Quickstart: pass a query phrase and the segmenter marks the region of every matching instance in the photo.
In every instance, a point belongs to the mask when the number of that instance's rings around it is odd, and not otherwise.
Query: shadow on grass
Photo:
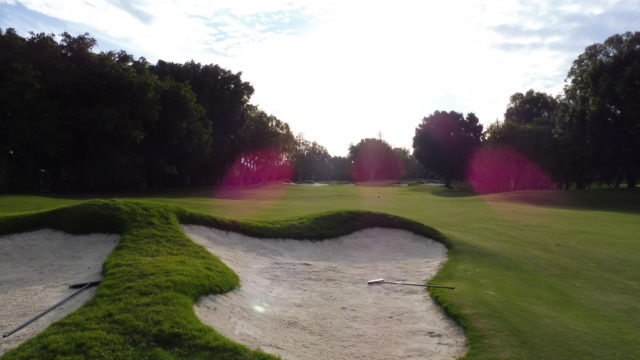
[[[558,190],[529,190],[492,194],[484,196],[487,201],[492,201],[518,203],[527,204],[537,206],[572,209],[577,210],[589,210],[619,212],[640,213],[640,189],[593,189],[589,190],[572,190],[568,191]]]
[[[450,189],[446,188],[430,188],[417,185],[411,187],[411,191],[430,193],[435,196],[450,198],[460,198],[478,196],[490,202],[502,202],[526,204],[536,206],[582,210],[590,210],[619,212],[640,213],[640,188],[631,189],[627,188],[613,189],[604,188],[583,190],[525,190],[481,195],[477,193],[469,186],[461,184]]]
[[[456,183],[458,184],[453,184],[451,188],[447,188],[443,186],[436,187],[432,186],[417,184],[410,187],[412,191],[421,192],[427,192],[436,196],[443,197],[451,198],[468,197],[477,196],[478,194],[474,191],[470,185],[463,183]]]

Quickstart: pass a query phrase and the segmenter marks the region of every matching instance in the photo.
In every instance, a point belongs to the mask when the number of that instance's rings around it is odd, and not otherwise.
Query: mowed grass
[[[556,191],[530,191],[484,196],[416,185],[408,187],[331,186],[327,187],[287,186],[262,191],[254,190],[216,197],[212,192],[204,190],[145,196],[145,201],[167,204],[226,218],[251,220],[257,224],[327,211],[350,209],[370,210],[402,216],[432,227],[443,233],[452,246],[449,261],[432,282],[456,286],[456,291],[431,290],[431,294],[465,327],[470,344],[469,359],[640,359],[640,248],[640,192],[623,190]],[[20,206],[21,211],[37,210],[37,197],[24,196],[26,206]],[[54,205],[48,197],[47,209]]]

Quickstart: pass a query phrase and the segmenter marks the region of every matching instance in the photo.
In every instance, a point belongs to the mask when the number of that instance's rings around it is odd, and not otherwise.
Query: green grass
[[[113,258],[140,256],[160,245],[154,241],[137,241],[138,237],[153,239],[156,235],[167,238],[161,246],[196,249],[177,228],[178,219],[244,231],[253,235],[279,236],[287,232],[293,237],[331,234],[322,232],[333,226],[338,233],[353,231],[354,215],[363,227],[381,221],[385,226],[404,227],[439,238],[450,246],[450,259],[432,282],[456,286],[456,291],[430,290],[433,297],[465,327],[470,346],[466,359],[629,359],[640,358],[640,259],[640,192],[629,190],[598,190],[563,192],[531,191],[477,197],[473,193],[414,185],[407,187],[353,187],[345,186],[305,187],[289,186],[280,191],[265,193],[253,190],[232,198],[214,198],[209,190],[185,191],[134,197],[146,201],[144,207],[149,211],[130,210],[136,220],[118,220],[127,224],[122,243],[105,264],[105,282],[95,299],[79,312],[109,306],[123,289],[106,280],[115,265]],[[180,320],[188,323],[183,330],[185,335],[196,328],[199,335],[180,340],[199,344],[192,354],[203,354],[213,350],[204,339],[235,349],[233,345],[199,323],[192,313],[191,304],[197,291],[182,296]],[[38,202],[42,199],[44,210],[67,205],[75,199],[61,199],[61,203],[50,197],[0,197],[0,214],[40,210]],[[196,284],[207,270],[204,264],[212,261],[203,249],[202,265],[189,266],[189,284]],[[375,211],[400,216],[434,228],[441,232],[393,217],[381,216],[374,221],[366,219],[369,215],[351,211],[335,212],[350,209]],[[173,276],[173,271],[156,269],[159,283],[180,283],[186,276]],[[167,226],[147,219],[152,209],[165,209]],[[48,331],[36,338],[19,349],[41,347]],[[239,346],[238,354],[228,358],[259,356]],[[220,264],[214,268],[225,274],[215,278],[234,277]],[[81,323],[77,312],[61,322]],[[180,353],[162,345],[162,350],[179,359]],[[168,292],[174,296],[174,285],[157,287]],[[198,290],[211,291],[211,279],[207,285],[198,285]],[[171,314],[161,317],[161,323],[170,323]],[[130,203],[116,203],[118,207],[136,207]],[[136,344],[131,351],[149,350]],[[72,337],[64,336],[64,343],[73,344]],[[127,240],[136,246],[122,249]],[[8,222],[15,224],[25,220],[13,218]],[[11,232],[25,227],[13,225]],[[6,205],[7,199],[20,205]],[[322,217],[307,216],[324,212]],[[149,204],[168,205],[158,208]],[[201,214],[222,217],[216,219]],[[194,214],[182,209],[199,212]]]

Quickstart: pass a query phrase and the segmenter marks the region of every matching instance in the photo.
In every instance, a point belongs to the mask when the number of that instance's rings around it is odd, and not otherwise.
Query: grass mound
[[[193,303],[201,295],[227,293],[239,284],[238,276],[218,259],[186,237],[178,224],[183,223],[206,225],[259,237],[279,237],[317,239],[341,236],[363,228],[376,226],[406,229],[446,243],[446,239],[435,230],[419,223],[394,216],[362,211],[341,211],[277,221],[233,221],[188,211],[174,206],[135,201],[110,200],[106,201],[93,201],[49,211],[0,217],[0,235],[46,228],[58,229],[73,234],[95,232],[119,233],[122,237],[120,243],[104,264],[104,279],[95,297],[77,311],[50,326],[47,330],[5,354],[2,359],[224,359],[275,359],[271,355],[249,349],[225,338],[199,321],[193,312]]]

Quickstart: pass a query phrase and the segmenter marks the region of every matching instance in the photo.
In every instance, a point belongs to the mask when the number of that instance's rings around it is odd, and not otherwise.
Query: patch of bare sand
[[[466,349],[463,331],[443,313],[422,287],[391,285],[367,285],[367,280],[383,277],[389,280],[420,282],[431,278],[446,259],[446,249],[442,244],[406,231],[380,228],[368,229],[339,238],[322,241],[259,239],[200,226],[184,226],[186,233],[194,240],[219,257],[241,277],[241,288],[224,295],[202,297],[195,305],[195,312],[201,320],[229,338],[255,349],[260,349],[289,360],[306,359],[454,359],[463,355]]]
[[[0,333],[4,335],[31,318],[75,292],[75,289],[69,289],[69,285],[101,279],[102,264],[118,243],[120,236],[109,234],[72,235],[52,230],[40,230],[31,232],[9,235],[0,237]],[[47,328],[48,325],[80,307],[95,295],[96,287],[85,290],[80,294],[23,329],[6,338],[0,338],[0,355],[13,348]]]

